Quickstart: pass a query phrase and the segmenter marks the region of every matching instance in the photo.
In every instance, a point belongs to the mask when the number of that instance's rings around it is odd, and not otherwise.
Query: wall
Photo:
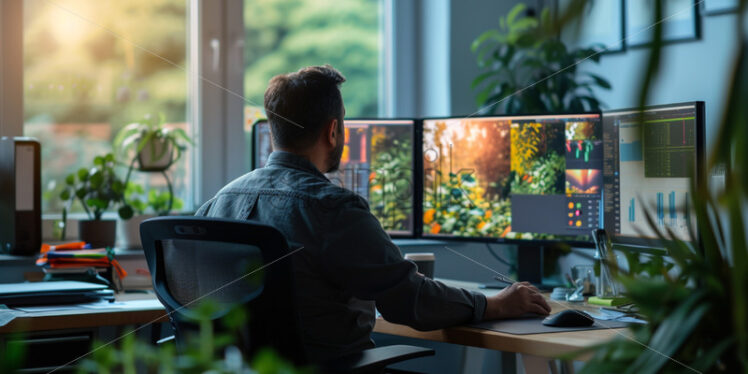
[[[470,47],[473,41],[486,30],[498,28],[499,18],[505,16],[518,1],[461,0],[463,1],[450,1],[450,37],[449,54],[450,68],[449,73],[450,115],[470,115],[475,113],[478,108],[475,99],[477,91],[473,90],[470,85],[474,78],[480,74],[475,54],[471,52]]]
[[[737,17],[734,13],[715,16],[702,16],[702,36],[700,40],[675,43],[664,46],[663,53],[663,66],[650,94],[649,104],[663,104],[699,100],[706,102],[706,123],[707,145],[711,144],[716,133],[723,101],[725,97],[729,75],[737,41],[736,24]],[[621,53],[603,55],[599,64],[583,63],[580,68],[600,75],[608,79],[612,85],[612,91],[597,90],[598,97],[611,109],[631,107],[638,103],[638,90],[646,63],[649,50],[645,48],[637,48]]]
[[[388,0],[393,10],[393,29],[390,38],[392,45],[393,73],[392,86],[385,90],[385,114],[391,116],[417,117],[467,115],[476,112],[475,93],[470,87],[470,83],[479,73],[475,57],[470,50],[471,42],[485,30],[498,27],[498,19],[514,5],[517,1],[467,0]]]

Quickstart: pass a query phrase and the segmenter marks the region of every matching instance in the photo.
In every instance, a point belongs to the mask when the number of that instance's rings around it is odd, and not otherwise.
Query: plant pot
[[[84,220],[79,222],[79,239],[90,244],[92,248],[113,247],[115,243],[117,223],[116,220]]]
[[[141,215],[137,215],[127,220],[117,220],[117,237],[116,244],[117,248],[126,249],[142,249],[142,246],[140,238],[140,225],[144,220],[155,217],[155,215],[149,214],[145,214]]]
[[[163,171],[168,169],[172,164],[174,156],[174,148],[172,143],[165,139],[161,138],[152,138],[137,155],[139,166],[139,170],[144,171]]]

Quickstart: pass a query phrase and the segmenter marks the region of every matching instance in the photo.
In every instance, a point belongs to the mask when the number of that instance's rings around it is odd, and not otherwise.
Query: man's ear
[[[344,135],[340,133],[338,126],[338,119],[332,119],[328,124],[325,132],[326,142],[332,147],[336,146],[337,142],[341,141],[341,139],[338,139]]]

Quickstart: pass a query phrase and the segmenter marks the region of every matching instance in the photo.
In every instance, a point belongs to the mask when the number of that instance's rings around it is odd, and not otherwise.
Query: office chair
[[[248,360],[260,349],[270,347],[282,357],[298,365],[310,364],[304,352],[297,313],[295,308],[292,263],[289,248],[283,235],[273,227],[252,222],[200,217],[158,217],[144,221],[140,226],[141,239],[156,295],[168,311],[178,347],[182,346],[190,330],[196,330],[195,308],[202,299],[209,299],[218,306],[211,316],[217,331],[222,327],[215,322],[229,313],[232,307],[240,304],[248,313],[247,329],[238,332],[239,347]],[[374,348],[349,355],[318,365],[322,372],[381,373],[387,365],[419,357],[434,355],[433,349],[401,345]]]

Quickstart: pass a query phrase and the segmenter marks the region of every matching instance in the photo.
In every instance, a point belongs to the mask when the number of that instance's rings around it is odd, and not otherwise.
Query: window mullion
[[[0,136],[23,136],[23,4],[23,0],[2,0],[0,4]]]

